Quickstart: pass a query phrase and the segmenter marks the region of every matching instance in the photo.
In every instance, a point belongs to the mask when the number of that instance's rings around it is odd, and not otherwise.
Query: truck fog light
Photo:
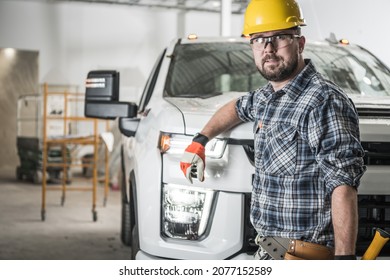
[[[173,238],[193,240],[197,240],[203,236],[206,232],[207,226],[212,211],[213,202],[215,195],[214,191],[197,187],[187,187],[169,184],[163,184],[162,205],[162,231],[164,235]]]

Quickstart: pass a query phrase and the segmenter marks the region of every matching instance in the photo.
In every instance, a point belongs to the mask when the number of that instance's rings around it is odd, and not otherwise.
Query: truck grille
[[[250,220],[250,212],[251,198],[251,194],[247,193],[245,194],[244,195],[245,202],[244,221],[244,238],[243,247],[242,251],[247,253],[250,254],[254,254],[258,248],[258,245],[255,244],[255,239],[257,235],[257,233],[252,224]]]
[[[366,165],[390,165],[390,143],[388,142],[362,142],[362,145],[365,151],[364,161]]]
[[[384,229],[385,231],[390,232],[390,195],[358,195],[359,219],[359,223],[356,253],[358,256],[362,256],[370,244],[375,233],[375,229],[378,228]],[[245,214],[244,235],[244,239],[242,251],[250,254],[254,254],[258,247],[255,243],[255,239],[257,234],[250,221],[250,204],[251,194],[245,194]],[[378,257],[390,257],[390,241],[383,248]]]
[[[359,227],[356,254],[361,257],[370,244],[375,233],[375,228],[381,228],[390,233],[390,194],[388,195],[358,195]],[[365,165],[390,165],[390,143],[386,142],[362,142],[362,145],[365,151],[364,161]],[[245,236],[243,248],[243,251],[253,252],[257,249],[257,245],[254,242],[256,236],[256,232],[251,224],[249,217],[250,199],[250,194],[246,194],[245,213]],[[254,166],[254,149],[253,144],[242,145],[250,163]],[[380,256],[390,256],[390,242],[388,242],[381,251]]]
[[[388,232],[390,231],[390,195],[358,195],[359,219],[359,225],[357,247],[357,255],[363,255],[365,251],[368,247],[372,240],[375,233],[375,228],[379,228],[383,229]],[[388,242],[383,248],[379,256],[390,256],[390,243]]]

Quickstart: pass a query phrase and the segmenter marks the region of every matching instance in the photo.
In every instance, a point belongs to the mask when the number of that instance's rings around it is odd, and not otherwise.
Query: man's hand
[[[180,167],[184,174],[187,179],[193,184],[192,177],[196,177],[200,181],[204,181],[205,158],[205,147],[201,144],[197,142],[192,142],[186,149],[183,155],[180,163]]]
[[[184,174],[187,179],[193,184],[192,177],[196,177],[200,181],[204,181],[205,157],[205,146],[208,140],[206,136],[199,134],[194,137],[193,141],[186,149],[183,155],[180,163],[180,167]]]

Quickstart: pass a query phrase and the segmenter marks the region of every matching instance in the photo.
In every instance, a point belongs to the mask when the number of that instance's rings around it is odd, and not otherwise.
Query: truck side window
[[[139,112],[143,112],[145,109],[152,95],[159,73],[163,58],[165,54],[166,50],[165,48],[164,50],[160,55],[157,60],[154,66],[148,79],[142,94],[139,106]]]

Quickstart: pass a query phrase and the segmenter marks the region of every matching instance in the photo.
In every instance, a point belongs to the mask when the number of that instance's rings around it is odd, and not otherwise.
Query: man
[[[269,251],[280,249],[277,245],[289,240],[282,247],[289,251],[281,258],[290,259],[356,259],[355,252],[358,219],[357,204],[357,188],[365,169],[362,158],[364,152],[359,140],[359,128],[358,117],[353,103],[339,87],[323,78],[316,70],[310,60],[305,60],[302,55],[305,45],[305,37],[301,35],[301,26],[306,25],[296,0],[251,0],[246,11],[243,35],[249,36],[255,63],[259,71],[269,82],[265,87],[258,89],[230,102],[219,109],[185,151],[181,163],[181,168],[189,181],[193,175],[203,182],[205,163],[204,146],[212,138],[242,122],[254,121],[255,176],[253,183],[251,210],[251,221],[258,233],[259,250],[257,255],[262,259],[278,258]],[[266,247],[273,242],[272,250]]]

